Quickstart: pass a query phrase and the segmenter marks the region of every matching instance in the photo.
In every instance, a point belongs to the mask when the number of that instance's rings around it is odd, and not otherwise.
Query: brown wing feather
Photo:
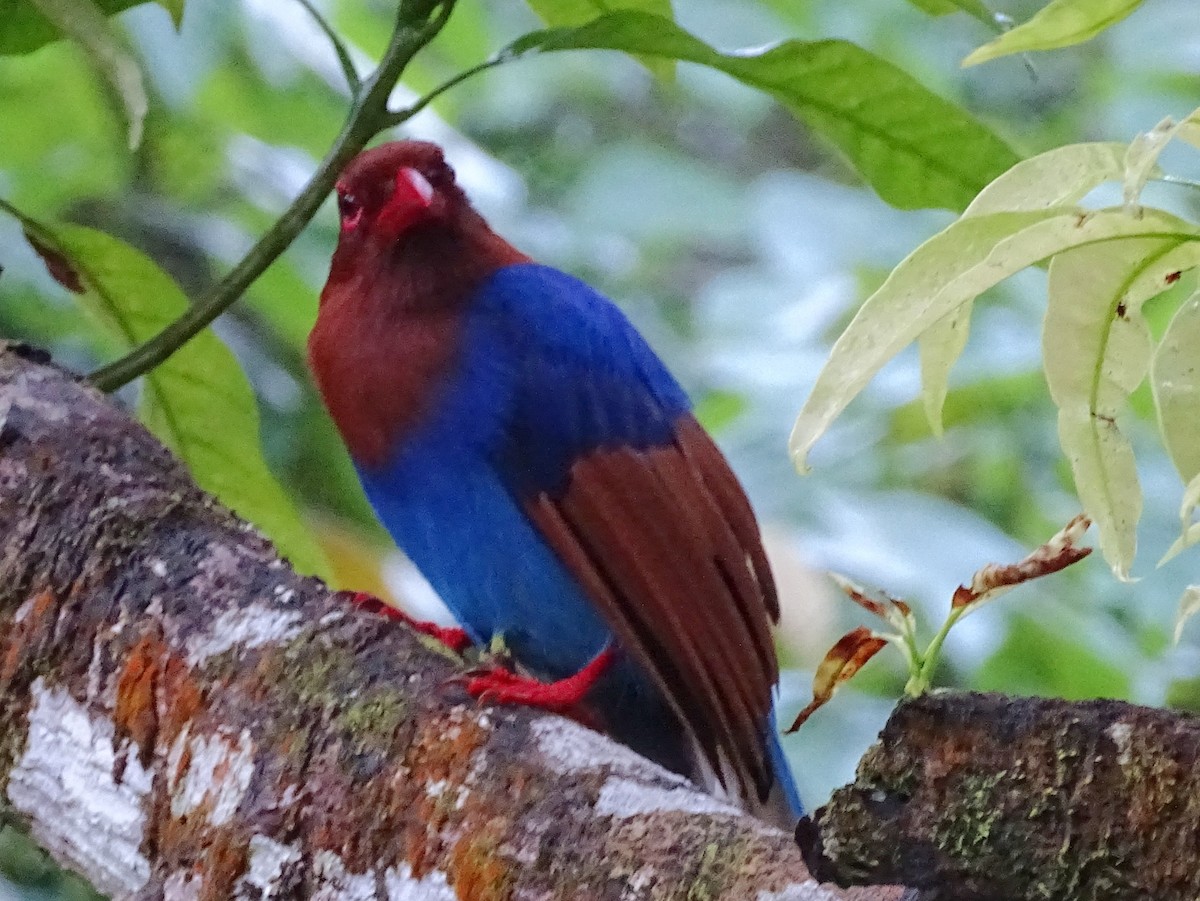
[[[575,462],[562,496],[537,495],[526,507],[532,520],[597,605],[623,647],[651,676],[691,732],[714,773],[732,772],[742,795],[764,797],[773,781],[764,741],[777,669],[769,623],[777,616],[774,587],[750,506],[723,457],[700,427],[689,416],[680,423],[677,443],[645,450],[603,449]]]

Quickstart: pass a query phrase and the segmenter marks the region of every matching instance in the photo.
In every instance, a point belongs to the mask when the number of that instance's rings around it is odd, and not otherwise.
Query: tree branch
[[[186,313],[150,340],[123,357],[93,372],[89,380],[103,391],[114,391],[161,363],[231,306],[295,239],[314,216],[346,164],[389,124],[388,98],[411,58],[438,34],[451,13],[455,0],[420,1],[400,3],[395,29],[378,67],[356,90],[349,113],[341,131],[315,173],[289,207],[231,271],[203,297],[189,307]]]
[[[903,702],[859,765],[855,783],[835,792],[828,805],[815,813],[816,827],[808,856],[815,874],[844,881],[900,882],[937,891],[939,898],[975,901],[1045,898],[1061,901],[1194,901],[1200,894],[1200,720],[1190,716],[1107,700],[1081,701],[943,692]]]
[[[0,798],[20,815],[42,846],[116,899],[333,898],[357,899],[755,899],[759,901],[894,901],[903,890],[820,887],[808,874],[791,836],[768,828],[578,724],[525,709],[481,707],[448,681],[454,663],[390,621],[360,612],[279,561],[268,542],[195,487],[177,461],[119,408],[32,352],[0,351]]]

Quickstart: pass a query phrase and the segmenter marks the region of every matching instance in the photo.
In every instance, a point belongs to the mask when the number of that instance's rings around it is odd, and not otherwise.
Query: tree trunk
[[[266,540],[196,488],[178,463],[121,409],[25,348],[0,349],[0,796],[53,856],[117,899],[445,899],[714,899],[891,901],[907,894],[897,887],[843,891],[811,879],[792,837],[755,821],[682,780],[571,721],[523,709],[480,706],[447,681],[457,662],[390,621],[352,609],[317,581],[294,574]]]

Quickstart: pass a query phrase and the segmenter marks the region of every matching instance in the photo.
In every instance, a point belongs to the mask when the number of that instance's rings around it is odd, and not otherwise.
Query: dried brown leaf
[[[794,732],[818,709],[830,700],[840,685],[852,677],[887,643],[886,639],[875,634],[865,627],[858,627],[842,637],[830,650],[817,668],[813,682],[813,699],[797,716],[786,732]]]
[[[1080,513],[1048,541],[1018,563],[1005,565],[989,564],[975,574],[969,586],[959,586],[952,599],[952,610],[982,604],[1021,584],[1060,571],[1092,553],[1092,548],[1076,546],[1091,524],[1091,519]]]
[[[28,231],[24,231],[26,239],[43,261],[50,275],[65,288],[77,294],[85,293],[86,289],[78,272],[72,264],[62,253],[40,241]]]

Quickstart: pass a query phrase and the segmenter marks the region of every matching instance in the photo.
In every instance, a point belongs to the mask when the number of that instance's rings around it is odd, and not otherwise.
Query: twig
[[[237,300],[268,266],[290,245],[315,214],[347,162],[365,147],[368,141],[389,125],[388,97],[410,60],[440,32],[451,12],[456,0],[442,0],[435,4],[401,3],[396,25],[382,60],[362,84],[340,133],[309,182],[283,214],[246,255],[213,289],[189,308],[186,313],[153,338],[120,359],[91,373],[90,380],[99,389],[110,393],[157,366],[208,325]]]
[[[321,30],[329,40],[334,50],[345,78],[353,96],[357,97],[362,88],[362,82],[354,66],[344,42],[317,8],[308,0],[298,0]]]

